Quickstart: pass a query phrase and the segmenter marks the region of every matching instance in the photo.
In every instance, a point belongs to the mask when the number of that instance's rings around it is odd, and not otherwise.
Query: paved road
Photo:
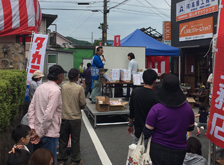
[[[132,137],[126,132],[127,126],[125,125],[101,126],[97,126],[97,128],[93,129],[91,125],[85,125],[86,123],[85,119],[85,115],[84,115],[82,123],[81,142],[81,157],[84,165],[99,165],[103,164],[107,165],[111,164],[116,165],[124,165],[126,161],[128,151],[128,147],[131,143],[132,141]],[[205,131],[203,130],[202,129],[201,134],[198,138],[201,141],[202,145],[202,154],[207,160],[208,154],[208,140],[205,136]],[[192,133],[192,136],[196,136],[196,127]],[[90,136],[90,135],[94,134],[97,136],[92,139],[94,139],[93,141]],[[110,119],[114,117],[112,116],[108,116],[110,117],[103,119],[106,120],[112,120]],[[195,115],[198,111],[198,108],[194,108]],[[88,121],[93,122],[91,118],[88,118],[87,122]],[[100,143],[97,142],[97,138],[98,136],[99,142]],[[90,134],[89,134],[88,130],[90,130]],[[69,160],[68,162],[65,164],[69,164]],[[95,144],[97,146],[94,146],[94,142]],[[198,119],[196,119],[197,123]],[[101,149],[101,145],[102,143],[102,147]],[[100,157],[99,155],[101,155],[101,159]],[[102,151],[105,150],[105,152]],[[107,156],[104,155],[106,154]]]

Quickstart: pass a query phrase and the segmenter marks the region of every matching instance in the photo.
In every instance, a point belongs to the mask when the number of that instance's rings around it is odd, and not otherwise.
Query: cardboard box
[[[105,69],[101,68],[99,70],[99,78],[100,82],[107,82],[106,77],[105,79],[104,75],[107,71],[109,69]]]
[[[105,112],[109,111],[109,103],[110,105],[109,100],[110,100],[109,97],[105,96],[96,96],[96,107],[97,111],[101,112]]]
[[[187,97],[187,101],[190,103],[195,103],[195,99],[192,97]]]
[[[127,102],[122,102],[121,105],[111,105],[110,103],[110,111],[124,110],[125,105],[129,103]]]
[[[194,98],[192,97],[187,97],[187,100],[188,102],[191,106],[193,108],[195,103],[196,103]]]

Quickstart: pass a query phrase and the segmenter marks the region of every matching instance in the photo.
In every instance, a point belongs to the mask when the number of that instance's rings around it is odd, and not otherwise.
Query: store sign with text
[[[163,40],[165,44],[170,45],[171,45],[171,22],[169,21],[164,21],[163,24]]]
[[[203,15],[215,12],[219,11],[218,10],[218,0],[185,0],[176,4],[176,21],[186,20],[187,19],[200,16]]]
[[[213,17],[209,17],[207,18],[201,19],[194,21],[189,22],[180,24],[179,27],[179,41],[186,41],[197,40],[201,39],[212,38],[213,36]]]

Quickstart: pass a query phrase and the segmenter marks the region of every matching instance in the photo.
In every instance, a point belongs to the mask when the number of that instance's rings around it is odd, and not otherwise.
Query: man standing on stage
[[[104,68],[105,58],[103,57],[101,61],[100,55],[101,57],[103,53],[103,48],[101,46],[97,48],[97,52],[92,59],[91,66],[91,74],[94,85],[93,88],[91,95],[89,99],[94,103],[96,102],[96,98],[94,97],[99,96],[100,96],[101,82],[100,84],[99,77],[99,68]]]

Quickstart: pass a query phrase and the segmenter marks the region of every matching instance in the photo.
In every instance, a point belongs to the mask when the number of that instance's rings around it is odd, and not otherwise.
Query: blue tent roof
[[[135,31],[123,39],[121,41],[121,46],[137,46],[142,47],[142,46],[146,47],[146,55],[157,56],[180,56],[180,50],[181,49],[170,46],[158,41],[151,37],[146,34],[140,30],[138,29],[135,30]]]

